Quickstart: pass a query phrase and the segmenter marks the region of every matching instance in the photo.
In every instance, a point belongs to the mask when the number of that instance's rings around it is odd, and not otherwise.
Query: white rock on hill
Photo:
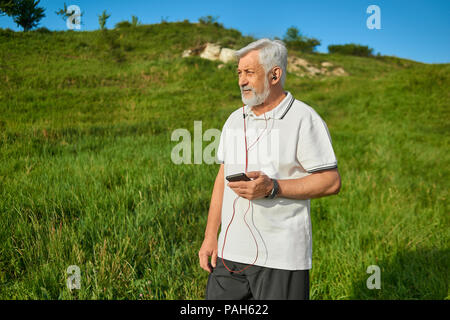
[[[308,61],[304,59],[294,56],[289,56],[288,59],[288,68],[287,66],[288,71],[296,74],[301,77],[308,76],[316,76],[323,75],[327,76],[331,75],[338,76],[345,76],[349,74],[341,67],[335,67],[332,63],[328,62],[323,62],[319,65],[314,65]]]
[[[229,48],[222,48],[217,44],[211,43],[207,43],[203,45],[192,49],[184,50],[182,54],[183,58],[197,55],[204,59],[213,60],[219,60],[225,63],[235,61],[234,53],[237,51]]]
[[[211,43],[207,43],[205,48],[202,53],[201,51],[200,57],[205,59],[212,60],[218,60],[219,58],[221,49],[219,45]]]
[[[232,49],[227,48],[222,48],[220,52],[219,59],[221,61],[225,63],[236,61],[235,53],[237,51]]]
[[[322,61],[321,66],[326,68],[331,67],[333,67],[333,64],[329,62],[323,62]]]

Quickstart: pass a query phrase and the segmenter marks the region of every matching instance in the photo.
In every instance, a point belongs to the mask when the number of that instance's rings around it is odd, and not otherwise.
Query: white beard
[[[246,86],[248,87],[240,87],[242,100],[244,104],[248,105],[250,107],[257,106],[265,102],[265,101],[268,97],[270,93],[269,83],[267,77],[265,79],[264,89],[262,93],[257,93],[253,88]],[[243,89],[250,89],[252,93],[249,98],[245,98]]]

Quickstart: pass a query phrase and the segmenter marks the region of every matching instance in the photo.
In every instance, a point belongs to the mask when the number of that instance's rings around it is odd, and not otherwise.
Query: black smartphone
[[[251,179],[243,173],[237,173],[239,174],[235,174],[227,176],[226,178],[229,182],[242,181],[251,181]]]

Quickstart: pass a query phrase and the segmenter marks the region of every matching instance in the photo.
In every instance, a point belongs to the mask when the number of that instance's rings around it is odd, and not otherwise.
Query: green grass
[[[30,33],[0,32],[0,299],[203,299],[207,275],[198,265],[197,253],[201,244],[217,165],[174,165],[169,157],[176,142],[170,141],[172,130],[186,127],[192,134],[194,121],[202,121],[203,132],[209,128],[221,128],[228,115],[241,104],[234,64],[217,69],[219,63],[196,58],[181,59],[183,49],[209,41],[238,48],[253,40],[235,30],[185,23],[162,23],[117,31]],[[449,188],[449,107],[450,65],[428,65],[393,57],[365,58],[311,53],[305,57],[313,63],[328,61],[347,70],[349,77],[322,77],[306,79],[288,73],[286,87],[298,99],[310,104],[326,121],[330,130],[342,178],[340,195],[312,200],[313,246],[313,268],[311,274],[311,299],[449,299],[448,270],[450,265],[448,192]],[[370,264],[381,267],[381,290],[366,289],[366,269]],[[70,292],[66,286],[68,265],[78,265],[81,270],[81,290]]]

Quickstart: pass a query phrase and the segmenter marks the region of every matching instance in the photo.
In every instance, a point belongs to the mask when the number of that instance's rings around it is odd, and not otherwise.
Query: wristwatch
[[[273,188],[269,194],[265,196],[265,198],[272,199],[276,197],[279,192],[279,185],[276,179],[271,179],[273,182]]]

